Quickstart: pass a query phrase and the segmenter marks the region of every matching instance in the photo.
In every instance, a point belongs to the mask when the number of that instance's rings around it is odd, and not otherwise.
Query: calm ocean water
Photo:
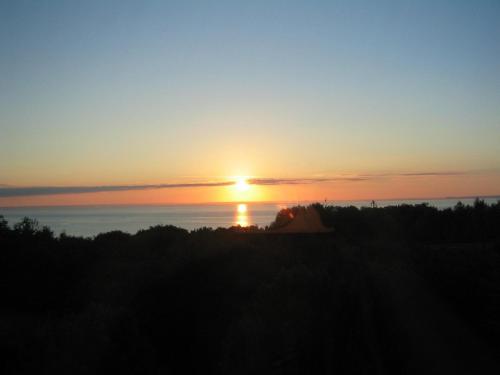
[[[97,206],[75,207],[36,207],[0,208],[0,214],[12,225],[26,216],[37,220],[42,225],[47,225],[57,234],[64,231],[70,235],[93,236],[99,233],[114,230],[120,230],[125,232],[134,233],[141,229],[160,224],[170,224],[190,230],[202,227],[227,227],[238,224],[243,226],[252,225],[265,226],[271,223],[280,209],[295,204],[277,203],[225,203],[221,204],[141,206]],[[383,206],[407,203],[416,204],[427,202],[431,205],[441,209],[454,206],[459,200],[466,204],[472,204],[475,199],[444,199],[442,200],[413,200],[377,201],[378,206]],[[359,207],[370,205],[370,201],[340,201],[327,203],[342,206],[353,205]],[[495,203],[499,198],[485,198],[486,203]]]

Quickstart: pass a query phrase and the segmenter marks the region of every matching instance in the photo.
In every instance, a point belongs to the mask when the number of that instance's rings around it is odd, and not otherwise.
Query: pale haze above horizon
[[[0,206],[32,205],[193,203],[237,201],[381,199],[500,195],[500,1],[189,1],[4,1],[0,2]]]

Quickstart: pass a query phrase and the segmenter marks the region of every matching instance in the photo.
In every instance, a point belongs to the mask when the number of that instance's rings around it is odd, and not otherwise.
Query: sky
[[[0,8],[0,206],[33,205],[189,203],[231,201],[386,199],[500,195],[500,1],[459,1],[271,1],[2,1]],[[249,188],[239,189],[232,182],[246,176]]]

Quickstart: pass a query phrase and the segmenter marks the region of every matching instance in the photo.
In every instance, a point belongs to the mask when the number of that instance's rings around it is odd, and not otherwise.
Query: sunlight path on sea
[[[247,204],[243,203],[240,203],[236,205],[236,211],[234,225],[244,227],[250,226],[249,222],[250,218],[249,216]]]

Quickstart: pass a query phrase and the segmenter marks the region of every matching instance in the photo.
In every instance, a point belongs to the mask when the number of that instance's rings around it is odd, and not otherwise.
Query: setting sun
[[[248,182],[246,177],[236,177],[235,184],[236,185],[234,185],[237,191],[242,192],[248,191],[250,188],[250,186]]]
[[[263,0],[245,1],[159,0],[0,1],[0,139],[0,351],[5,375],[33,372],[46,373],[145,373],[301,373],[472,374],[500,374],[500,4],[500,0],[355,0]]]
[[[261,186],[253,182],[251,177],[247,174],[234,174],[227,178],[230,183],[222,189],[219,190],[219,195],[217,200],[224,202],[229,202],[244,203],[260,201],[268,199],[268,196]]]

